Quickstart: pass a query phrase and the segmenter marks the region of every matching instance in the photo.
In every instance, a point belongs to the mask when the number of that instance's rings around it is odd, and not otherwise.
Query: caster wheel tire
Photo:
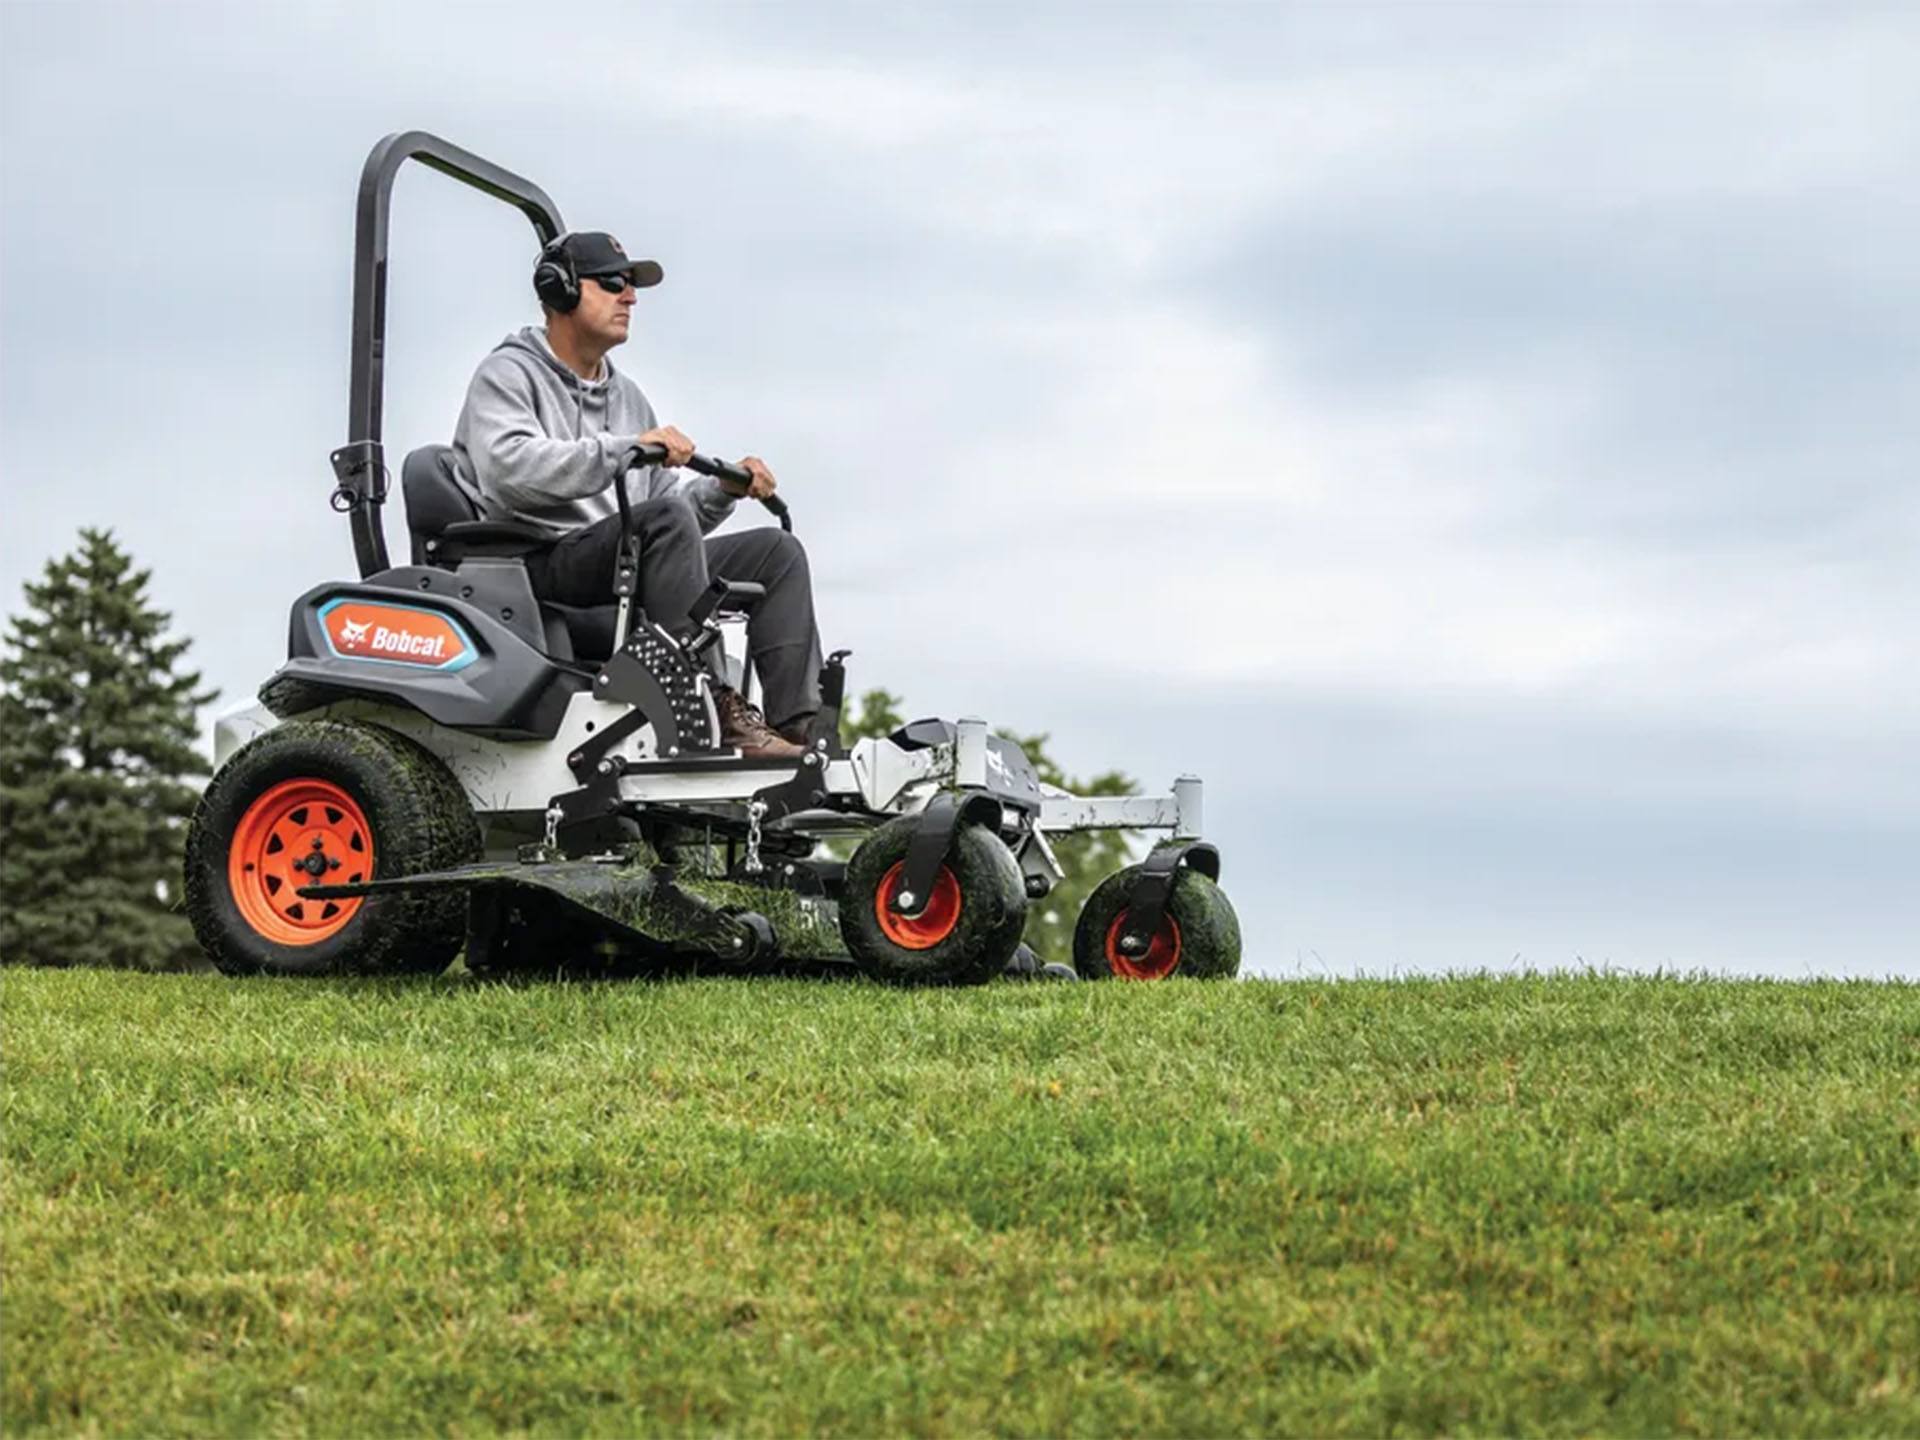
[[[199,941],[217,968],[228,974],[323,975],[437,973],[453,959],[465,937],[467,902],[462,892],[396,893],[328,901],[300,899],[302,886],[411,874],[469,863],[481,855],[481,832],[464,791],[440,760],[415,741],[376,725],[325,720],[292,722],[264,734],[239,750],[211,780],[196,807],[186,842],[185,907]]]
[[[1057,962],[1042,962],[1029,946],[1023,942],[1017,946],[1014,954],[1002,972],[1003,979],[1019,981],[1076,981],[1080,978],[1071,967]]]
[[[1135,865],[1115,873],[1097,887],[1083,907],[1074,932],[1074,967],[1083,979],[1157,980],[1178,976],[1193,978],[1226,978],[1238,974],[1241,958],[1241,937],[1236,912],[1219,886],[1204,874],[1184,866],[1177,871],[1160,926],[1144,956],[1126,956],[1118,946],[1126,921],[1128,899],[1141,867]]]
[[[899,914],[890,907],[902,884],[905,858],[916,824],[910,815],[887,822],[864,841],[849,861],[840,913],[843,938],[856,965],[869,977],[893,984],[980,984],[999,975],[1016,952],[1025,925],[1027,896],[1018,865],[998,837],[971,823],[960,826],[924,909],[916,917]]]

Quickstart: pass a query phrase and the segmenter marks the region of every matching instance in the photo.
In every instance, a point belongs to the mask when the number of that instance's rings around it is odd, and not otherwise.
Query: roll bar
[[[337,483],[332,504],[349,516],[357,562],[363,578],[390,567],[381,512],[389,482],[382,449],[388,232],[391,191],[396,174],[410,158],[513,206],[528,216],[543,245],[564,231],[559,211],[549,196],[533,183],[434,135],[418,130],[389,134],[371,149],[360,176],[356,216],[351,340],[348,442],[330,456]]]

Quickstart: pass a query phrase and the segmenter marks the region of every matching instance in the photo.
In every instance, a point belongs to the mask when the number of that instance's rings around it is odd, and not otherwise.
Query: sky
[[[538,182],[576,228],[605,228],[666,268],[615,360],[703,450],[768,458],[810,551],[827,644],[851,649],[850,684],[904,695],[907,709],[1042,731],[1070,773],[1123,769],[1152,791],[1197,772],[1254,973],[1287,976],[1585,967],[1737,974],[1920,976],[1920,12],[1909,6],[609,5],[561,26],[525,6],[0,3],[0,606],[87,524],[113,527],[231,705],[280,663],[292,598],[354,568],[326,457],[345,434],[353,201],[365,153],[386,132],[424,128]],[[415,165],[394,191],[386,404],[388,455],[448,440],[472,367],[504,334],[534,320],[532,231],[516,212]]]

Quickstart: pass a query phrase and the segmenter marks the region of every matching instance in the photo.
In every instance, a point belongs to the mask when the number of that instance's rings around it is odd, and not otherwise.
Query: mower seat
[[[466,558],[520,559],[553,545],[553,535],[527,522],[483,519],[480,503],[461,482],[451,446],[429,445],[410,452],[402,464],[402,486],[414,564],[454,569]],[[572,653],[555,657],[588,662],[604,661],[612,654],[617,615],[615,603],[581,608],[539,600],[550,638],[557,627],[566,638]]]

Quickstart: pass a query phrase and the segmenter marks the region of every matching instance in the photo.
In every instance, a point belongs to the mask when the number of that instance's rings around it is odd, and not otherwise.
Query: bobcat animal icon
[[[343,619],[342,626],[342,643],[348,646],[358,645],[366,640],[367,632],[372,624],[371,620],[356,622]]]

